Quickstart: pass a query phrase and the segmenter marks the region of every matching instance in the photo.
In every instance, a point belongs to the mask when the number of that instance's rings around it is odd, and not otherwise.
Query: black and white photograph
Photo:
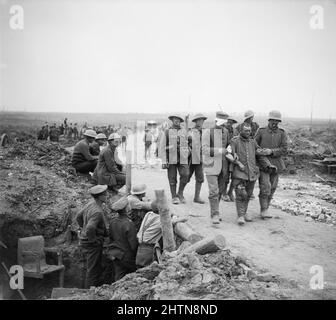
[[[0,300],[110,300],[111,315],[144,318],[164,316],[187,316],[200,317],[222,315],[227,300],[336,300],[336,0],[330,0],[62,0],[0,0]]]

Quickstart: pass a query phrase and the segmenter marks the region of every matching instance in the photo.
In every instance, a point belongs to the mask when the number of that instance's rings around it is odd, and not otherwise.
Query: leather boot
[[[245,213],[244,218],[246,222],[252,222],[252,218],[250,214],[247,210],[248,209],[248,205],[249,201],[247,199],[244,203],[244,211]]]
[[[186,201],[183,195],[183,192],[186,185],[187,184],[183,183],[180,181],[178,193],[177,195],[181,203],[186,203]]]
[[[210,214],[212,221],[213,224],[218,224],[219,222],[219,201],[216,200],[218,199],[210,199],[209,197],[210,209]]]
[[[268,211],[269,202],[268,198],[259,198],[260,206],[260,214],[262,219],[271,218],[272,218],[272,216]]]
[[[244,214],[245,216],[245,203],[242,201],[236,200],[236,205],[237,213],[238,217],[237,222],[239,225],[244,225],[245,223]]]
[[[176,189],[176,185],[170,185],[171,194],[172,198],[172,203],[175,204],[179,204],[180,202],[178,196],[177,198]]]
[[[193,201],[197,203],[203,204],[206,202],[204,201],[200,198],[200,193],[202,184],[197,182],[196,181],[195,188],[195,194],[194,199]]]

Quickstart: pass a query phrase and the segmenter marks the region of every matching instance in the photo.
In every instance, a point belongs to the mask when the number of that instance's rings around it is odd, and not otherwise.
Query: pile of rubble
[[[71,163],[71,154],[58,143],[48,142],[49,141],[27,140],[29,141],[19,142],[13,145],[6,149],[3,153],[3,159],[14,159],[16,158],[26,160],[34,160],[34,164],[36,165],[48,167],[62,177],[66,178],[70,178],[73,174]]]
[[[199,256],[197,253],[179,254],[165,254],[162,264],[153,263],[149,266],[127,275],[117,282],[99,287],[93,287],[83,292],[74,291],[74,294],[61,298],[67,300],[127,300],[164,299],[210,299],[214,300],[231,299],[285,299],[290,297],[286,294],[286,289],[292,289],[295,285],[268,273],[259,274],[253,271],[242,258],[233,256],[228,249],[214,253]]]
[[[280,209],[293,215],[304,215],[307,222],[314,221],[324,222],[328,224],[336,226],[336,211],[327,207],[323,205],[318,201],[312,201],[310,200],[297,198],[292,200],[279,200],[275,199],[271,202],[273,206]]]

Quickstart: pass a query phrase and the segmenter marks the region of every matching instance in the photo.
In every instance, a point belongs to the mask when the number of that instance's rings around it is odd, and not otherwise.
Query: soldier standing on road
[[[242,226],[245,222],[251,222],[252,218],[247,211],[249,201],[254,189],[255,183],[259,175],[259,168],[257,165],[256,156],[261,156],[270,155],[272,151],[269,148],[264,150],[260,148],[255,140],[251,138],[251,125],[245,122],[241,127],[240,134],[232,139],[229,147],[231,152],[226,156],[234,164],[232,175],[233,179],[232,183],[235,191],[236,197],[235,201],[238,217],[237,223]]]
[[[86,260],[86,276],[85,287],[88,288],[100,285],[99,280],[100,282],[102,256],[104,237],[108,235],[107,231],[108,223],[103,210],[103,206],[107,201],[107,185],[98,185],[89,189],[90,194],[92,195],[93,199],[85,205],[83,209],[76,215],[76,220],[81,229],[81,232],[79,238],[79,242]]]
[[[189,182],[194,172],[195,174],[195,193],[193,202],[202,204],[206,203],[200,198],[200,193],[202,185],[204,181],[204,177],[202,161],[201,146],[203,125],[205,120],[208,119],[203,114],[199,113],[194,116],[192,120],[195,124],[194,128],[191,129],[188,137],[192,146],[192,154],[191,163],[189,169],[190,170],[189,177]]]
[[[159,154],[163,160],[163,168],[167,168],[168,177],[173,204],[186,203],[183,193],[184,189],[188,182],[189,176],[189,170],[188,159],[189,153],[187,136],[181,128],[181,123],[185,121],[179,116],[174,114],[167,118],[173,122],[170,128],[165,130],[161,137],[159,152]],[[176,194],[177,180],[177,171],[180,173],[180,180],[178,192]]]
[[[261,170],[259,180],[259,186],[260,190],[259,197],[262,218],[272,218],[272,215],[268,211],[269,205],[272,198],[278,185],[279,173],[285,169],[285,165],[282,156],[286,155],[287,151],[287,135],[284,129],[278,127],[278,125],[281,121],[281,113],[278,111],[270,111],[268,119],[268,126],[259,129],[255,137],[257,144],[262,148],[269,148],[272,152],[267,158],[269,165],[266,161],[260,162],[260,168]]]
[[[209,192],[210,212],[213,225],[214,224],[218,224],[220,220],[219,217],[219,202],[224,191],[225,185],[225,181],[227,180],[228,168],[228,161],[225,156],[227,152],[227,150],[229,135],[228,131],[224,126],[227,122],[228,115],[221,111],[216,113],[215,125],[213,128],[204,130],[203,134],[202,145],[203,168],[208,182]]]
[[[244,118],[243,123],[239,124],[236,128],[236,134],[234,135],[239,135],[239,134],[244,123],[246,123],[250,124],[251,128],[251,138],[254,138],[259,128],[259,126],[256,122],[252,121],[254,120],[254,112],[251,110],[249,110],[244,113]]]

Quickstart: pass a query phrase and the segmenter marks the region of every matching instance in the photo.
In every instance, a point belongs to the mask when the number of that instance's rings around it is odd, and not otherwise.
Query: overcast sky
[[[172,110],[195,112],[218,110],[219,105],[229,113],[239,113],[250,108],[259,113],[265,113],[272,109],[278,109],[288,116],[309,117],[312,98],[314,94],[314,115],[320,117],[336,117],[336,23],[336,1],[152,1],[42,0],[8,1],[0,0],[1,18],[1,92],[0,109],[11,110],[75,112],[166,112]],[[12,4],[21,4],[24,10],[24,30],[12,30],[9,26],[9,9]],[[310,6],[320,4],[324,10],[324,28],[319,30],[310,29]]]

